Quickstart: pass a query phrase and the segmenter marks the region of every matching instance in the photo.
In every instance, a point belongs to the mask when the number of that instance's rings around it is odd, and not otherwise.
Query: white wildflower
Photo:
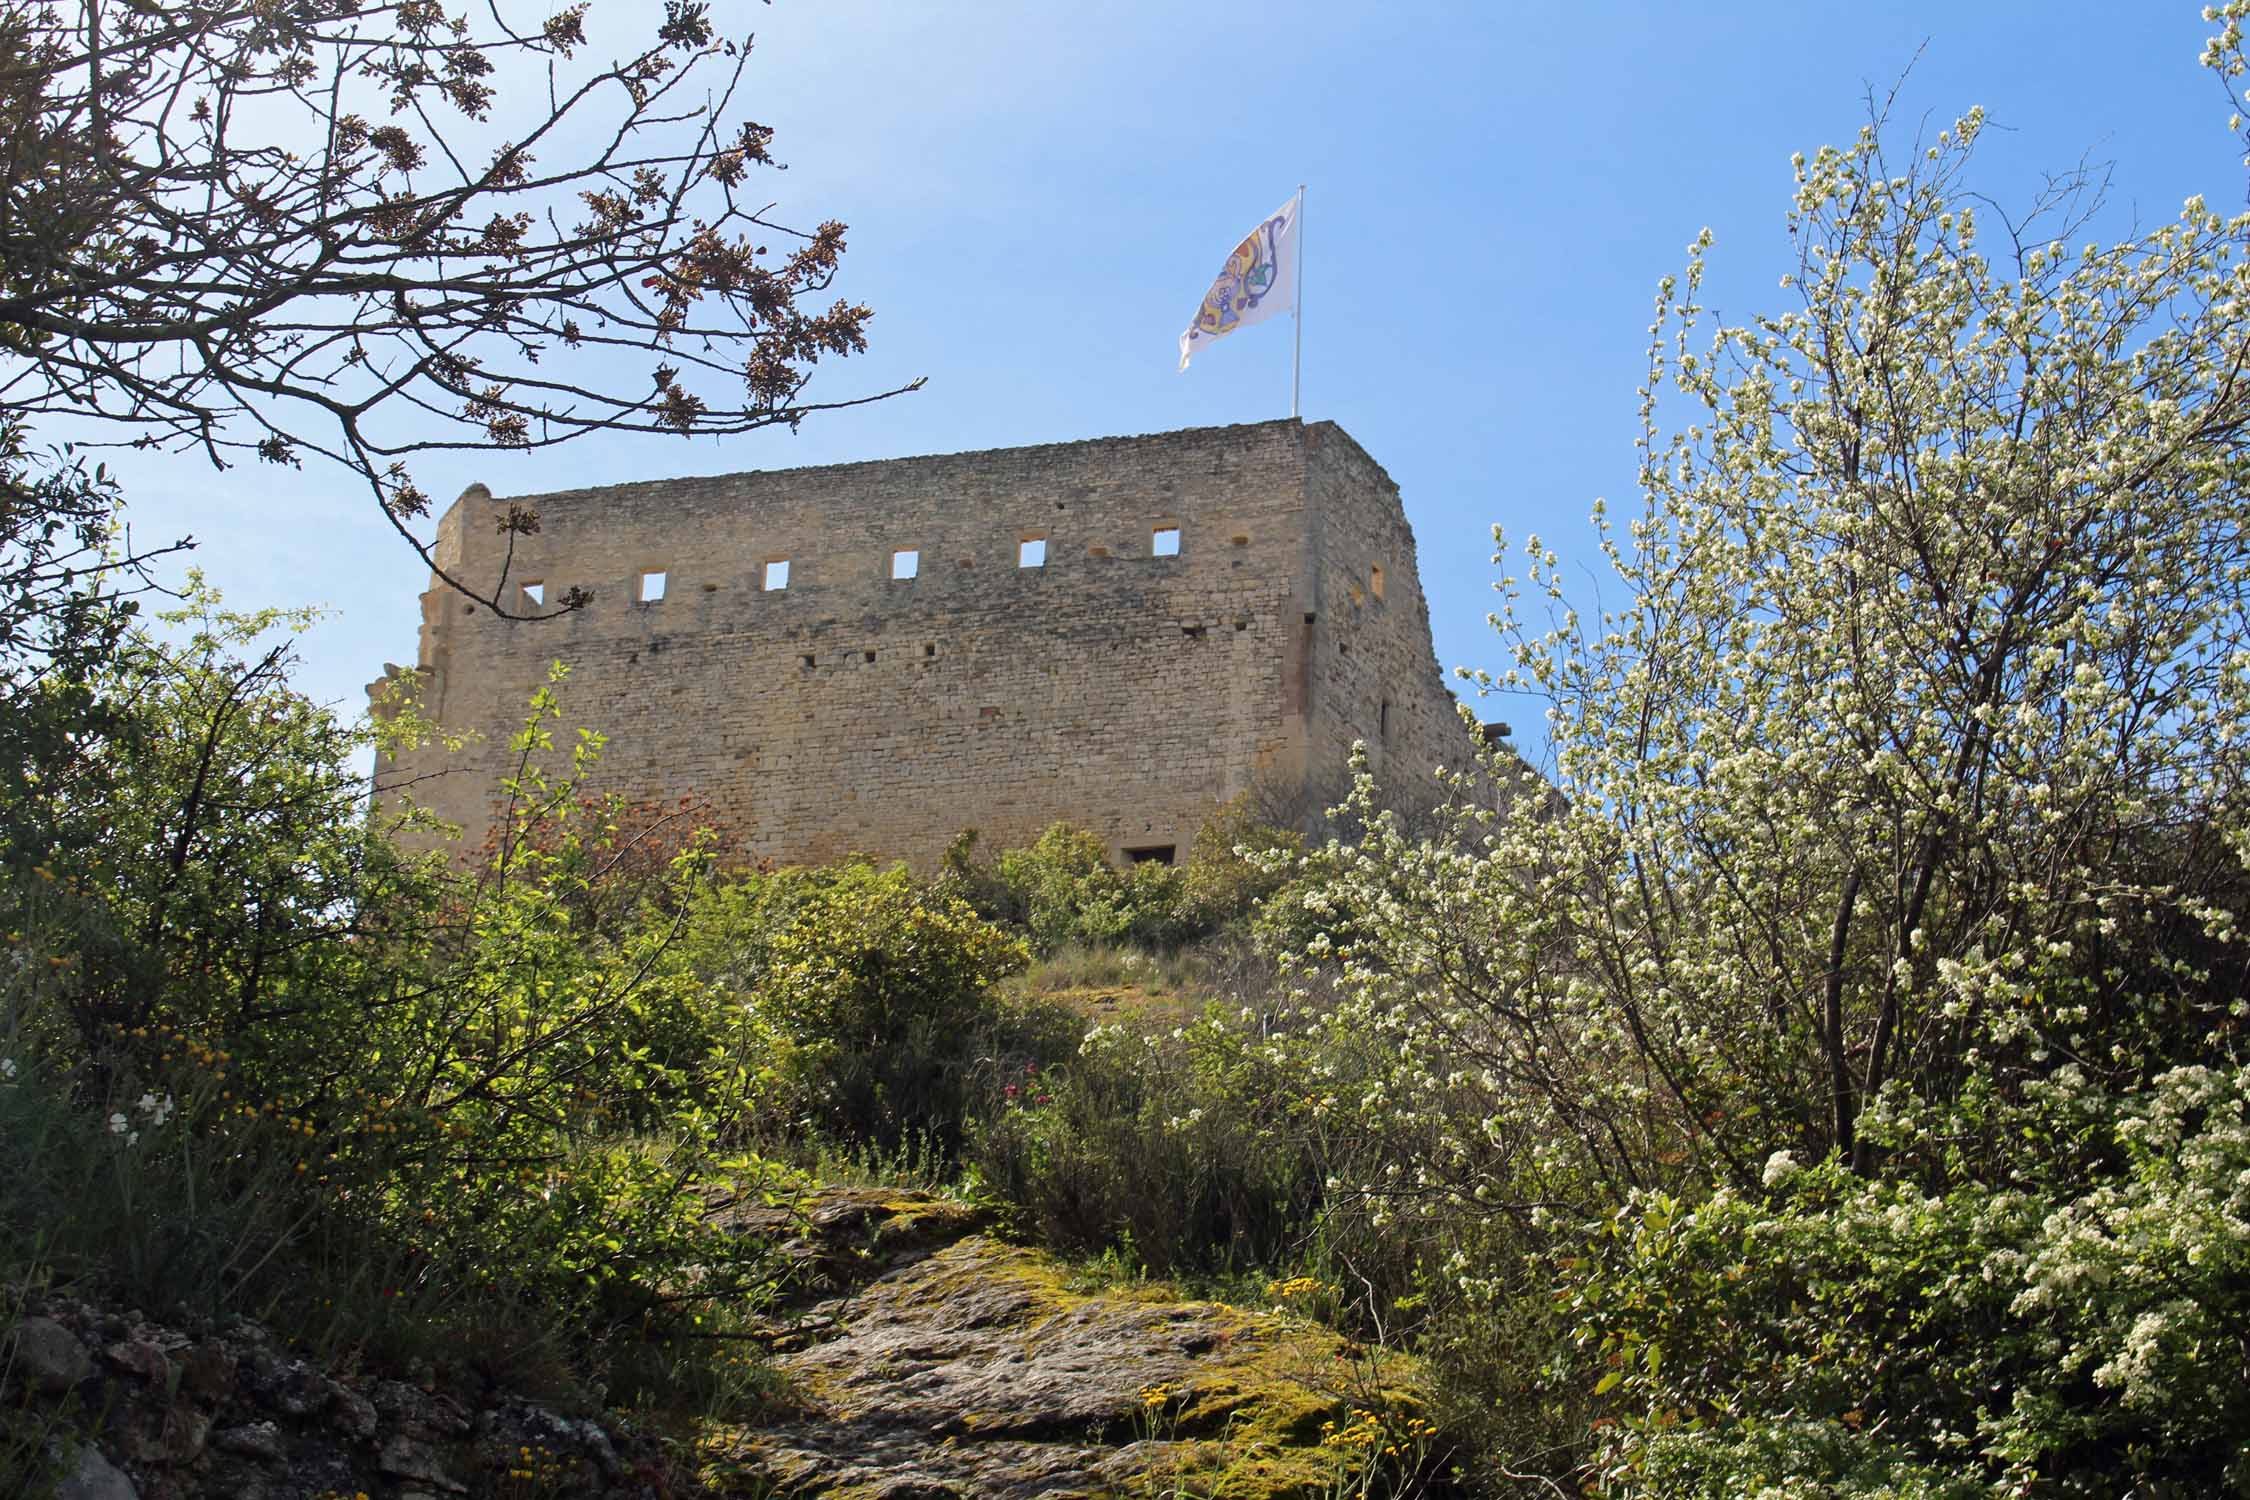
[[[1777,1150],[1770,1155],[1764,1165],[1761,1182],[1767,1187],[1774,1187],[1802,1169],[1791,1151]]]

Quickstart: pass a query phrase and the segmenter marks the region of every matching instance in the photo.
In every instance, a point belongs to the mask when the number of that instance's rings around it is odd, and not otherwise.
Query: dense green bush
[[[1859,1178],[1834,1161],[1800,1169],[1785,1153],[1767,1163],[1761,1193],[1720,1192],[1694,1204],[1652,1193],[1621,1207],[1560,1271],[1614,1419],[1592,1462],[1609,1488],[1622,1494],[1731,1496],[1751,1472],[1791,1473],[1796,1493],[1858,1495],[2117,1494],[2121,1474],[2146,1494],[2235,1494],[2250,1486],[2250,1178],[2250,1071],[2178,1068],[2120,1095],[2067,1068],[2004,1111],[2019,1133],[2010,1164],[1932,1192],[1908,1180]],[[1947,1135],[1963,1122],[1952,1116],[1885,1125]],[[2096,1175],[2082,1170],[2089,1155],[2116,1163]]]
[[[1109,864],[1100,837],[1073,825],[1058,823],[1047,829],[1031,847],[1002,851],[995,864],[996,880],[1018,910],[1036,948],[1047,953],[1073,943],[1089,945],[1117,942],[1135,934],[1135,927],[1152,919],[1169,926],[1170,869],[1144,865],[1122,872]]]
[[[1122,1247],[1152,1272],[1236,1270],[1288,1262],[1323,1202],[1325,1165],[1303,1119],[1307,1087],[1289,1055],[1217,1012],[1170,1034],[1148,1034],[1113,1025],[1090,1033],[1076,1055],[1045,1071],[1029,1063],[1000,1082],[972,1127],[965,1157],[986,1188],[1019,1207],[1025,1228],[1066,1250],[1097,1253]]]
[[[134,631],[84,669],[75,692],[38,696],[21,707],[51,723],[47,749],[0,804],[0,855],[12,877],[5,895],[9,926],[55,936],[71,982],[54,997],[86,1047],[162,1020],[200,1034],[224,1029],[240,1073],[275,1068],[306,1077],[334,1064],[319,1054],[381,988],[369,950],[383,921],[428,924],[436,889],[401,861],[362,814],[363,785],[350,764],[365,742],[287,685],[288,635],[311,623],[304,613],[229,614],[190,580],[188,605],[159,619],[164,632]]]
[[[103,713],[53,741],[69,748],[0,808],[0,924],[11,944],[0,1019],[21,1084],[10,1105],[29,1112],[12,1140],[48,1140],[33,1166],[0,1176],[0,1225],[51,1273],[111,1283],[152,1305],[284,1313],[299,1330],[341,1315],[304,1306],[304,1288],[355,1308],[363,1326],[401,1332],[514,1305],[546,1337],[662,1325],[687,1316],[684,1275],[711,1294],[764,1284],[762,1252],[708,1229],[704,1190],[742,1175],[720,1155],[720,1127],[745,1113],[753,1079],[740,1012],[713,1005],[676,942],[707,869],[697,849],[683,846],[631,911],[582,921],[609,861],[586,857],[611,824],[574,784],[539,772],[559,707],[543,692],[519,740],[509,810],[484,863],[464,877],[398,857],[364,812],[350,762],[365,743],[287,686],[287,651],[259,640],[284,618],[226,616],[206,602],[169,637],[127,636],[90,684]],[[71,1198],[67,1176],[90,1150],[109,1150],[94,1180],[117,1191]],[[599,743],[584,737],[574,761],[583,770]]]
[[[1184,866],[1144,860],[1120,869],[1110,864],[1099,836],[1068,823],[1053,824],[1029,847],[1003,850],[989,867],[975,860],[976,833],[963,833],[946,852],[940,884],[988,918],[1024,929],[1041,956],[1072,947],[1095,949],[1124,946],[1163,952],[1241,923],[1258,903],[1288,880],[1287,859],[1303,847],[1299,836],[1258,823],[1243,798],[1216,808],[1199,830]]]
[[[697,914],[696,950],[711,982],[743,1012],[766,1048],[759,1064],[764,1117],[849,1145],[868,1144],[885,1150],[916,1142],[950,1154],[966,1110],[975,1058],[1007,1043],[1008,1018],[992,987],[1029,961],[1022,944],[981,919],[966,903],[922,886],[902,867],[881,869],[862,862],[825,871],[753,876],[714,894]]]
[[[1305,842],[1299,834],[1260,822],[1248,798],[1241,796],[1216,808],[1198,830],[1181,875],[1177,909],[1182,924],[1200,936],[1242,924],[1260,904],[1280,890],[1291,877],[1291,859],[1302,852]]]

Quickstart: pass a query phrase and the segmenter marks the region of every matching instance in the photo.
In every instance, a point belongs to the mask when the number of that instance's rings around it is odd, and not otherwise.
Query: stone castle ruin
[[[1249,793],[1267,815],[1304,823],[1347,782],[1350,747],[1361,740],[1388,797],[1403,807],[1436,800],[1435,767],[1468,767],[1475,742],[1436,666],[1411,533],[1394,483],[1339,426],[1290,420],[1144,436],[566,491],[510,502],[475,485],[442,518],[436,559],[458,577],[506,580],[534,608],[582,590],[589,603],[544,622],[500,619],[432,579],[413,673],[387,666],[377,706],[408,676],[424,713],[449,733],[474,732],[464,749],[432,745],[378,761],[378,795],[410,798],[478,837],[492,822],[513,736],[554,660],[571,668],[560,694],[567,719],[608,737],[591,786],[644,798],[703,798],[749,856],[802,864],[863,852],[931,868],[957,833],[977,828],[987,848],[1025,843],[1058,819],[1098,832],[1116,860],[1182,858],[1215,805]],[[503,524],[512,504],[537,510],[539,530],[512,536]]]

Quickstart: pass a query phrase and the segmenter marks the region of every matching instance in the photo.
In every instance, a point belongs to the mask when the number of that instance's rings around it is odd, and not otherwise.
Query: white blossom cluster
[[[171,1095],[158,1096],[145,1091],[134,1104],[132,1117],[123,1111],[114,1111],[108,1116],[107,1127],[110,1135],[121,1138],[126,1147],[135,1146],[139,1142],[143,1128],[156,1129],[165,1125],[176,1112],[176,1103]]]

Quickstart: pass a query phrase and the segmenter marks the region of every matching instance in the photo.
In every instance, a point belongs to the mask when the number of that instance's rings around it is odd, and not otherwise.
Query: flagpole
[[[1295,280],[1295,351],[1293,357],[1292,403],[1291,418],[1296,420],[1300,413],[1302,333],[1303,256],[1304,236],[1303,225],[1305,184],[1300,184],[1294,237],[1297,243],[1297,274]]]

